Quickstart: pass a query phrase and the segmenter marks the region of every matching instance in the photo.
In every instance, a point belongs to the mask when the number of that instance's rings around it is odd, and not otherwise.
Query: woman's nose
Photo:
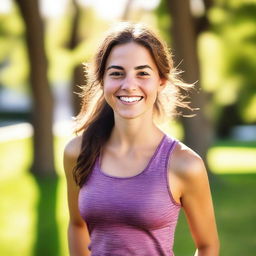
[[[137,86],[138,86],[137,83],[136,79],[134,77],[128,76],[122,81],[122,89],[130,91],[132,91],[136,90]]]

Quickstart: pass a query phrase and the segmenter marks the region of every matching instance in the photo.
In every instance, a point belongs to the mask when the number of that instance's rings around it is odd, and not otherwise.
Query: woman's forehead
[[[106,68],[110,65],[125,65],[129,64],[135,67],[137,66],[148,65],[153,67],[153,68],[157,67],[148,49],[145,47],[137,43],[133,42],[129,42],[129,43],[122,44],[114,46],[110,53],[108,57],[107,62]]]

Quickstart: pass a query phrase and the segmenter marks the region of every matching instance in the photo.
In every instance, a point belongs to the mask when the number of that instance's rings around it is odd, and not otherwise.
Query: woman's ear
[[[166,87],[167,83],[167,79],[165,78],[160,78],[159,92],[160,91],[161,91]]]

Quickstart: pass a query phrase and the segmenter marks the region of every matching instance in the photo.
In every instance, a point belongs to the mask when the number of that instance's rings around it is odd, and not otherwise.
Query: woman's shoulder
[[[80,153],[81,149],[82,140],[82,136],[80,135],[71,139],[66,145],[64,149],[64,158],[65,158],[69,160],[76,160],[78,157]]]
[[[182,142],[178,141],[173,151],[171,158],[171,170],[175,175],[183,180],[189,180],[197,177],[203,175],[206,171],[204,163],[201,157],[194,151],[190,148],[184,144]]]

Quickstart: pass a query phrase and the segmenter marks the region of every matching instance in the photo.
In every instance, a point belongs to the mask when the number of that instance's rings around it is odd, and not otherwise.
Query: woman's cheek
[[[111,105],[112,105],[111,102],[113,100],[113,96],[116,94],[120,87],[119,83],[116,81],[110,81],[112,82],[106,81],[104,84],[103,88],[104,96],[107,102]]]
[[[104,84],[104,86],[105,90],[109,91],[113,91],[120,87],[120,82],[117,78],[116,80],[112,79],[113,80],[106,80]]]

